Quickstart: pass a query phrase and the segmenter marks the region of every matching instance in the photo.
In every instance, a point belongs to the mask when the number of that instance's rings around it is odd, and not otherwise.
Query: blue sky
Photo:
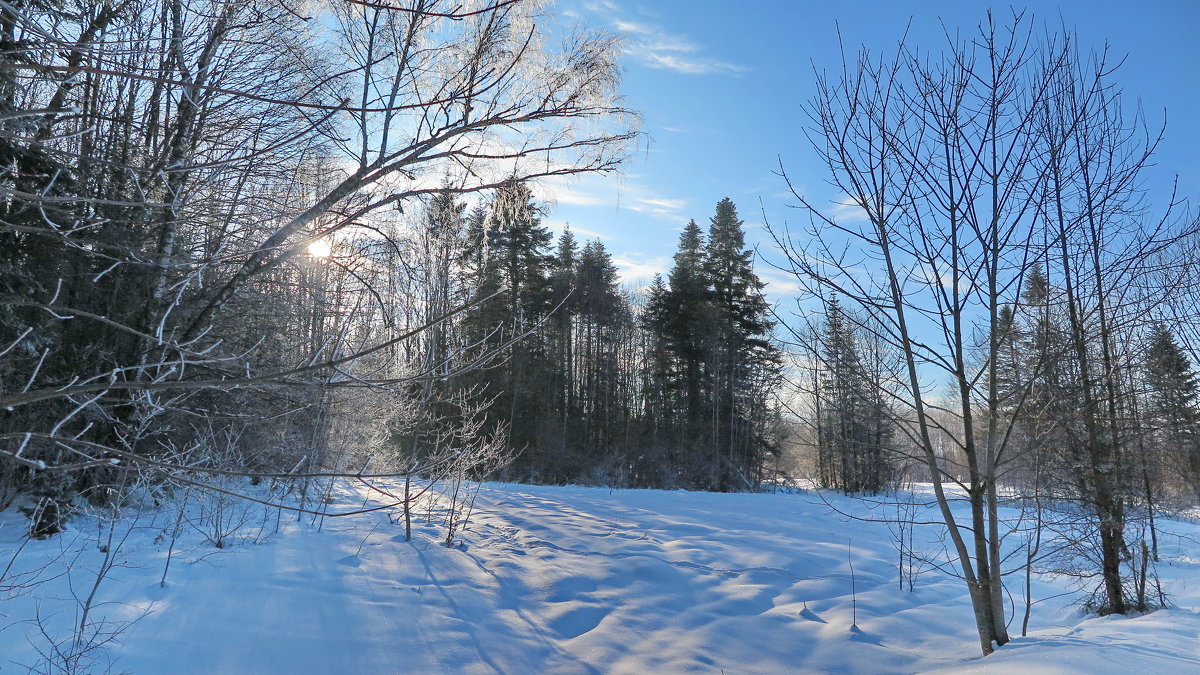
[[[774,174],[780,156],[794,182],[818,201],[836,199],[805,140],[803,104],[813,95],[814,70],[839,66],[837,26],[849,50],[863,43],[874,50],[893,48],[911,20],[908,41],[929,50],[944,44],[941,22],[969,33],[985,16],[988,3],[967,1],[888,2],[881,0],[839,0],[835,2],[680,0],[559,0],[556,7],[565,20],[626,33],[624,93],[627,105],[642,112],[645,136],[621,177],[592,177],[546,186],[542,192],[556,201],[546,222],[557,231],[568,222],[582,240],[601,236],[628,282],[640,282],[669,268],[681,225],[692,217],[705,228],[721,197],[733,198],[748,229],[748,243],[762,245],[763,255],[771,256],[762,228],[763,214],[774,224],[801,220],[789,207],[782,180]],[[1167,113],[1167,135],[1146,178],[1157,205],[1166,201],[1173,178],[1178,174],[1180,197],[1200,198],[1200,2],[1189,0],[1031,2],[1029,8],[1038,21],[1075,30],[1084,45],[1101,47],[1107,42],[1114,53],[1128,56],[1115,79],[1129,95],[1140,99],[1151,121]],[[793,285],[760,262],[759,269],[774,300],[788,297]],[[1010,5],[994,5],[998,17],[1009,17]]]

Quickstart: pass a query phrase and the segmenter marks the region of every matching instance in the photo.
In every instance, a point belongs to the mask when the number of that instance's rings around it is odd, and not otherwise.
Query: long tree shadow
[[[600,675],[599,670],[558,647],[557,637],[548,633],[547,629],[534,620],[522,609],[521,598],[525,595],[521,589],[514,590],[510,588],[512,584],[490,569],[480,560],[473,555],[462,553],[465,557],[483,572],[494,579],[500,591],[499,608],[513,611],[529,629],[529,635],[545,652],[569,661],[579,672],[591,675]],[[509,672],[491,657],[476,632],[478,625],[475,616],[461,607],[437,576],[425,550],[417,548],[417,554],[424,568],[428,583],[438,591],[455,617],[467,627],[464,631],[483,662],[499,674]],[[526,667],[532,673],[542,669],[527,662]],[[513,634],[512,639],[521,640],[520,636]]]

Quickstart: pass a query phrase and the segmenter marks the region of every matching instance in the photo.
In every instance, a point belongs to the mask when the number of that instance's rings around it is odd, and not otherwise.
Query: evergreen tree
[[[656,326],[668,364],[667,388],[663,411],[667,419],[669,442],[675,449],[675,463],[683,481],[689,485],[700,485],[707,444],[701,441],[705,406],[703,387],[706,343],[711,315],[708,289],[703,275],[704,241],[700,227],[692,219],[681,233],[673,266],[668,275],[667,289],[662,298],[662,311],[656,314],[661,325]]]
[[[555,414],[552,424],[557,430],[557,440],[552,443],[554,454],[561,456],[568,454],[576,438],[579,417],[577,407],[574,338],[575,334],[574,327],[578,304],[578,246],[575,238],[568,225],[560,237],[551,270],[550,296],[553,307],[548,327],[551,352],[550,359],[553,377],[551,385],[550,402]]]
[[[762,292],[764,285],[753,270],[753,251],[745,246],[743,224],[731,199],[725,198],[718,203],[710,224],[706,253],[702,268],[711,308],[711,328],[708,335],[706,392],[711,407],[707,425],[713,447],[718,450],[713,465],[715,487],[724,490],[745,488],[758,479],[766,454],[774,449],[766,431],[769,396],[777,381],[781,356],[771,341],[772,322],[768,318],[769,307]]]
[[[461,282],[454,278],[458,261],[464,249],[465,211],[466,205],[458,200],[456,193],[448,189],[431,195],[425,210],[425,216],[418,244],[418,260],[424,295],[424,321],[428,322],[445,315],[466,300]],[[450,349],[452,322],[443,322],[434,326],[424,338],[428,343],[425,360],[427,369],[438,368],[441,375],[449,373],[448,355]]]
[[[507,305],[515,326],[520,329],[530,328],[543,318],[550,309],[549,284],[551,257],[548,252],[552,239],[551,233],[541,222],[541,209],[533,200],[532,193],[524,183],[514,182],[506,185],[499,190],[494,200],[488,223],[488,230],[498,255],[506,286]]]
[[[552,482],[591,479],[640,485],[678,484],[724,490],[743,489],[759,481],[765,457],[775,450],[771,426],[775,420],[769,396],[779,377],[779,353],[771,342],[767,305],[732,201],[722,200],[707,239],[693,220],[684,228],[668,279],[655,278],[639,323],[618,284],[618,272],[602,242],[593,240],[580,248],[569,229],[560,237],[555,254],[548,253],[551,242],[525,185],[511,184],[499,190],[485,216],[478,210],[467,219],[464,265],[480,299],[493,296],[467,314],[461,330],[465,342],[493,351],[515,337],[521,338],[503,358],[472,375],[479,389],[494,398],[492,420],[508,425],[511,442],[524,453],[513,466],[515,477]],[[629,442],[637,428],[647,430],[651,447]]]
[[[671,395],[673,376],[671,353],[666,333],[667,324],[672,310],[668,288],[661,275],[656,274],[647,292],[646,305],[640,318],[642,331],[646,334],[645,347],[645,363],[642,375],[643,421],[651,439],[654,451],[667,450],[665,461],[673,463],[673,453],[669,452],[674,446],[672,435],[672,399]]]
[[[568,225],[564,230],[558,241],[557,250],[552,264],[550,288],[551,301],[557,308],[560,304],[565,311],[558,311],[555,323],[562,323],[565,317],[573,316],[578,300],[572,296],[577,284],[578,247],[577,242]]]
[[[531,477],[543,465],[544,431],[539,425],[551,404],[548,400],[553,378],[549,365],[545,331],[542,325],[552,307],[550,272],[553,260],[548,251],[553,236],[541,222],[541,209],[534,201],[529,187],[519,182],[509,182],[497,190],[484,221],[480,224],[475,216],[468,224],[468,235],[472,240],[468,256],[476,286],[476,299],[490,298],[477,306],[463,321],[467,344],[477,344],[483,352],[497,349],[515,338],[520,339],[501,355],[502,361],[474,373],[474,383],[483,396],[494,399],[489,416],[495,424],[507,423],[510,442],[523,452],[511,468],[521,477]]]
[[[617,355],[619,329],[630,320],[628,307],[619,290],[617,270],[602,242],[595,240],[587,244],[580,255],[578,270],[578,308],[582,343],[580,347],[582,379],[580,392],[582,421],[586,432],[580,449],[594,462],[599,461],[601,452],[614,450],[615,427],[626,417],[627,406],[619,400],[620,370]]]
[[[1032,448],[1032,453],[1026,462],[1038,483],[1047,483],[1052,489],[1066,494],[1085,495],[1090,491],[1086,477],[1086,449],[1080,433],[1081,411],[1086,404],[1079,360],[1074,351],[1064,292],[1052,286],[1037,264],[1028,272],[1022,298],[1025,310],[1022,347],[1024,353],[1022,361],[1028,393],[1022,407],[1019,421]]]
[[[884,489],[892,473],[886,446],[891,437],[890,416],[879,390],[879,386],[863,366],[854,330],[835,297],[827,302],[822,360],[825,374],[821,386],[821,415],[817,421],[819,445],[819,477],[823,486],[840,489],[847,493],[864,492],[874,494]]]
[[[34,142],[35,120],[41,117],[27,114],[23,107],[25,86],[16,69],[0,71],[0,195],[0,253],[0,297],[26,299],[50,297],[63,280],[69,281],[66,296],[83,287],[79,270],[89,264],[87,252],[62,245],[55,227],[83,224],[79,207],[67,200],[83,191],[70,159],[47,151],[43,144]],[[74,331],[42,310],[5,303],[0,304],[0,345],[13,346],[0,355],[0,394],[12,393],[35,372],[49,374],[53,381],[67,382],[69,373],[91,373],[104,354],[90,345],[99,341],[94,334],[64,350]],[[27,483],[26,490],[44,506],[36,515],[29,532],[36,537],[51,536],[61,530],[60,514],[77,493],[75,476],[51,472],[18,470],[17,465],[0,461],[0,488]],[[35,62],[34,44],[23,39],[16,12],[7,9],[0,13],[0,54],[12,62]],[[51,419],[65,412],[62,403],[54,402],[38,408],[0,409],[0,429],[34,428],[44,419]],[[63,449],[35,445],[27,450],[26,457],[52,462],[62,457]],[[15,10],[36,9],[66,15],[61,2],[15,2]],[[43,194],[63,200],[45,202],[12,198],[12,193]],[[72,305],[89,310],[99,309],[94,303]]]
[[[144,184],[129,185],[137,160],[129,159],[138,135],[124,119],[112,119],[98,88],[82,100],[72,118],[96,120],[86,134],[70,134],[77,139],[67,148],[52,141],[63,118],[50,114],[32,114],[26,107],[41,96],[36,79],[18,75],[17,69],[0,73],[0,195],[0,298],[46,301],[103,317],[146,334],[155,333],[156,322],[149,316],[153,241],[146,214],[160,210],[133,204],[156,190]],[[75,382],[119,364],[134,363],[155,349],[151,341],[127,331],[100,330],[84,321],[62,321],[39,309],[0,303],[0,344],[16,346],[0,356],[0,395],[36,375],[49,384]],[[100,30],[119,18],[116,10],[107,6],[94,13],[85,2],[77,6],[59,0],[20,0],[0,10],[0,54],[12,62],[41,63],[49,49],[18,17],[42,13],[50,24],[70,25],[81,15],[89,17]],[[41,537],[58,532],[60,511],[68,511],[70,500],[81,494],[100,504],[106,491],[98,488],[112,480],[117,472],[110,467],[92,467],[69,474],[37,471],[15,480],[5,475],[7,467],[0,467],[0,483],[27,484],[26,490],[44,504],[30,532]],[[102,395],[92,406],[110,412],[88,422],[77,437],[87,441],[129,449],[136,443],[119,429],[137,415],[137,402],[121,392]],[[77,405],[69,400],[55,400],[33,408],[0,411],[0,428],[34,428],[62,416]],[[24,455],[56,464],[67,456],[64,447],[34,441]],[[64,96],[80,83],[64,81],[58,90]],[[67,104],[57,98],[49,107],[60,108]],[[130,372],[129,377],[145,377],[144,371]],[[118,264],[131,258],[138,264]],[[71,233],[69,246],[62,233]]]
[[[1194,425],[1197,421],[1197,406],[1198,387],[1197,378],[1189,361],[1170,330],[1164,323],[1158,322],[1152,328],[1146,359],[1147,382],[1152,390],[1153,410],[1167,426],[1174,428]]]
[[[1168,456],[1177,458],[1173,463],[1180,466],[1187,481],[1200,493],[1200,412],[1197,408],[1200,385],[1191,364],[1165,323],[1158,322],[1152,328],[1145,360],[1146,381],[1150,393],[1147,413],[1156,431],[1155,436]]]
[[[600,325],[610,325],[622,318],[623,301],[618,285],[618,273],[609,253],[600,240],[593,240],[586,244],[579,259],[577,276],[578,280],[578,311],[581,316]]]
[[[488,227],[488,208],[481,205],[473,209],[467,220],[466,237],[463,266],[473,291],[472,302],[477,303],[462,321],[462,332],[465,346],[480,354],[489,353],[499,348],[507,340],[505,300],[499,295],[504,288],[504,279],[494,233]]]

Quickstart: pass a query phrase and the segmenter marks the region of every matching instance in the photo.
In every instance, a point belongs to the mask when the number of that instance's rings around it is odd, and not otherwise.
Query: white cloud
[[[803,289],[794,276],[780,270],[774,269],[764,265],[758,265],[755,270],[760,279],[766,284],[765,291],[768,296],[787,297],[799,295]]]
[[[617,19],[612,24],[620,31],[633,34],[652,35],[655,31],[652,27],[645,24]]]
[[[626,206],[629,210],[652,215],[661,219],[673,222],[685,222],[686,218],[680,213],[687,205],[686,200],[665,198],[639,197],[634,197],[633,203]]]
[[[609,189],[604,176],[586,175],[558,176],[540,179],[534,182],[533,187],[536,198],[542,202],[553,206],[564,205],[589,207],[613,205],[614,201],[608,193]]]
[[[926,261],[918,261],[911,271],[912,278],[932,286],[939,286],[947,290],[952,290],[954,286],[953,275],[941,266],[935,266]],[[962,276],[958,281],[959,292],[963,294],[969,293],[972,287],[971,279]]]
[[[598,206],[606,203],[600,197],[565,186],[555,186],[538,190],[538,197],[543,201],[576,206]]]
[[[618,268],[619,275],[624,283],[647,282],[656,274],[666,274],[671,264],[671,258],[667,256],[651,256],[638,252],[623,252],[613,256],[613,262]]]
[[[618,6],[610,0],[594,0],[584,4],[584,7],[590,11],[599,12],[606,9],[609,12],[615,12],[620,11]]]
[[[686,206],[686,201],[681,199],[669,199],[644,198],[636,200],[640,203],[653,207],[657,207],[664,210],[677,211]]]
[[[548,220],[543,223],[559,236],[568,226],[577,239],[592,239],[611,240],[613,236],[576,225],[572,223]]]
[[[605,240],[612,240],[611,236],[573,225],[571,229],[572,231],[589,238]]]
[[[642,214],[673,225],[679,225],[687,221],[681,212],[689,206],[686,200],[662,196],[658,189],[634,180],[639,177],[635,174],[619,176],[592,174],[570,177],[556,177],[539,180],[534,186],[535,195],[542,202],[552,207],[580,207],[590,209],[604,209],[611,212],[626,210]],[[601,211],[594,211],[581,219],[586,223],[603,224],[605,217]],[[573,222],[581,218],[576,211],[567,210]],[[573,227],[578,233],[589,234],[580,230],[573,223]],[[555,215],[560,218],[568,214],[560,212]]]
[[[843,195],[834,202],[832,208],[828,209],[825,214],[831,220],[840,225],[855,223],[869,222],[869,217],[866,211],[848,195]]]
[[[736,74],[745,72],[745,68],[736,64],[705,58],[687,58],[673,54],[655,50],[651,48],[631,48],[626,51],[647,66],[654,68],[671,70],[686,74],[706,74],[717,73]]]
[[[702,47],[685,36],[668,32],[657,24],[645,21],[634,21],[622,17],[622,10],[613,2],[606,0],[585,3],[584,7],[594,13],[604,15],[616,29],[626,34],[627,39],[625,53],[634,60],[650,68],[670,70],[685,74],[739,74],[748,70],[743,66],[702,54]]]

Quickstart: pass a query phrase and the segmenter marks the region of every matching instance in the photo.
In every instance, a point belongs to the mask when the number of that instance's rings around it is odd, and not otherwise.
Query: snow
[[[384,511],[313,522],[254,505],[190,501],[182,529],[164,587],[159,585],[178,511],[170,504],[117,525],[110,560],[117,563],[102,583],[90,619],[118,632],[114,641],[86,654],[98,660],[86,672],[177,673],[770,673],[797,672],[867,673],[1082,673],[1136,670],[1157,673],[1200,673],[1200,561],[1194,558],[1200,525],[1163,520],[1164,559],[1159,571],[1176,607],[1142,616],[1090,618],[1077,610],[1080,597],[1064,579],[1035,579],[1034,596],[1049,599],[1035,606],[1030,634],[981,659],[964,585],[945,571],[927,568],[917,577],[913,593],[899,588],[893,534],[887,523],[852,520],[831,510],[879,520],[890,507],[816,493],[727,494],[488,484],[482,485],[469,524],[448,549],[439,517],[416,519],[412,543]],[[105,555],[96,545],[109,536],[96,519],[83,517],[59,538],[27,542],[0,587],[50,562],[39,585],[0,604],[0,672],[22,672],[38,663],[49,642],[33,618],[40,615],[46,633],[61,641],[79,621],[77,597],[86,598]],[[0,513],[0,572],[22,543],[22,515]],[[216,549],[202,521],[219,504],[241,529]],[[358,508],[375,493],[343,486],[334,492],[335,508]],[[918,528],[918,548],[941,551],[937,527]],[[934,510],[918,507],[917,521],[935,518]],[[53,577],[64,561],[73,561],[71,574]],[[1009,630],[1019,634],[1019,615]]]

